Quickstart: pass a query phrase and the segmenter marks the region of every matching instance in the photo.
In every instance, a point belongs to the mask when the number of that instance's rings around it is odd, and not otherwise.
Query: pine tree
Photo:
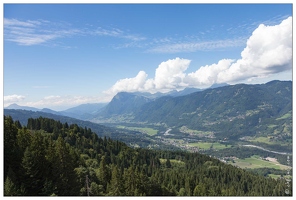
[[[30,146],[27,147],[24,153],[24,156],[22,160],[22,166],[24,174],[23,181],[25,184],[27,195],[33,196],[36,195],[44,195],[42,191],[47,176],[48,170],[48,166],[47,161],[45,157],[45,148],[43,140],[43,138],[39,132],[36,132],[33,137]]]
[[[186,193],[185,188],[180,188],[179,193],[178,191],[178,196],[187,196]]]
[[[106,163],[105,156],[102,156],[100,163],[99,172],[99,179],[104,188],[104,191],[106,191],[107,187],[108,182],[109,184],[110,178],[110,171]]]
[[[108,193],[109,196],[122,196],[123,194],[123,185],[119,171],[117,167],[118,166],[113,165],[112,168],[112,172],[111,179],[108,189],[109,192]]]
[[[7,177],[6,178],[4,184],[4,196],[16,196],[17,194],[17,187],[15,183],[15,175],[11,168],[9,168]]]
[[[103,190],[104,192],[103,185],[98,185],[97,183],[93,182],[92,181],[90,186],[91,194],[93,196],[102,196],[104,195]]]
[[[30,145],[31,141],[31,137],[30,133],[28,129],[24,127],[24,128],[18,130],[17,139],[17,143],[23,153],[24,153],[25,149]]]
[[[170,159],[167,159],[166,162],[166,166],[167,168],[171,168],[171,164]]]
[[[125,181],[125,195],[130,196],[134,196],[134,192],[136,188],[136,176],[135,172],[136,173],[134,168],[132,167],[134,166],[130,166],[129,168],[124,170],[123,178]]]
[[[206,196],[207,195],[206,190],[206,188],[204,184],[200,184],[196,185],[196,186],[194,190],[193,195],[194,196]]]
[[[75,163],[75,158],[72,157],[70,152],[70,148],[68,144],[66,144],[63,138],[59,136],[59,137],[56,142],[55,149],[55,158],[53,166],[53,173],[55,176],[55,183],[57,192],[56,195],[61,196],[68,196],[79,195],[79,191],[82,186],[80,186],[79,187],[77,174],[76,174],[74,168],[78,167],[76,161]]]

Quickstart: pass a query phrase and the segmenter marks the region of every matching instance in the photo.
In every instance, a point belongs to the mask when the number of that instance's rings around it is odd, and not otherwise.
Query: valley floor
[[[286,173],[292,169],[286,161],[289,156],[291,157],[291,153],[271,150],[264,147],[258,146],[258,140],[268,143],[270,138],[266,137],[260,137],[250,140],[230,141],[226,138],[217,140],[212,132],[204,132],[196,130],[192,130],[182,126],[179,130],[173,127],[166,127],[151,125],[147,126],[142,124],[131,124],[117,125],[111,124],[111,126],[121,129],[136,131],[140,132],[145,137],[150,139],[151,143],[146,146],[151,149],[156,149],[163,145],[171,146],[178,149],[190,152],[198,152],[212,156],[217,158],[221,161],[238,167],[251,170],[265,168],[279,170],[274,174],[272,173],[264,174],[273,178],[277,178],[281,177],[284,178],[289,177],[289,173]],[[250,152],[247,156],[242,152],[248,151]],[[130,146],[139,147],[136,143]],[[276,142],[272,143],[276,145]]]

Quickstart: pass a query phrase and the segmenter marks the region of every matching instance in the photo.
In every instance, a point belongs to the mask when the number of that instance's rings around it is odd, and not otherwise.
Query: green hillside
[[[101,138],[89,128],[61,122],[46,118],[29,118],[26,126],[22,126],[19,121],[15,121],[9,116],[4,116],[4,196],[129,196],[279,196],[292,195],[292,188],[285,185],[286,181],[282,179],[267,178],[221,162],[217,159],[197,153],[190,153],[178,151],[151,150],[139,148],[134,149],[121,142],[106,137]]]

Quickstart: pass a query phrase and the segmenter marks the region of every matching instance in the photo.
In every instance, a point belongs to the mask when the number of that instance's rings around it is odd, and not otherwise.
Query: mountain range
[[[39,110],[35,108],[18,106],[14,104],[5,109],[20,109],[45,112],[100,123],[105,122],[120,122],[152,124],[162,124],[168,127],[185,127],[195,130],[209,132],[213,132],[217,138],[227,138],[238,139],[246,135],[250,136],[266,132],[283,133],[280,135],[288,135],[292,125],[292,81],[272,81],[265,84],[257,84],[253,85],[243,84],[220,86],[203,90],[193,89],[189,89],[164,95],[157,94],[152,95],[137,93],[133,93],[121,92],[114,96],[112,100],[107,104],[85,104],[63,111],[58,112],[48,109],[43,109]],[[282,123],[282,125],[277,124]]]
[[[194,92],[201,91],[201,89],[193,88],[186,88],[180,91],[175,90],[167,93],[161,93],[159,92],[154,94],[148,93],[136,92],[132,93],[122,92],[119,93],[113,98],[112,103],[90,103],[83,104],[61,111],[57,111],[47,108],[40,109],[38,108],[27,106],[21,106],[15,103],[4,108],[7,109],[25,110],[32,111],[38,111],[48,113],[65,116],[71,117],[83,120],[90,120],[96,116],[103,110],[104,115],[108,115],[124,113],[132,109],[126,108],[127,104],[131,104],[129,105],[137,107],[143,104],[139,101],[143,101],[143,103],[148,102],[151,100],[156,99],[163,96],[181,96],[189,94]],[[116,108],[112,108],[112,104],[114,105],[114,100],[115,102],[117,98],[117,104],[121,104],[121,106]],[[134,100],[135,105],[130,100],[124,99],[129,97],[135,98],[139,98]],[[216,85],[216,84],[211,87],[218,87],[223,85]]]
[[[284,116],[291,116],[292,106],[292,82],[285,82],[273,81],[266,84],[254,85],[249,85],[241,84],[217,88],[194,93],[184,96],[172,98],[173,97],[165,97],[149,103],[134,112],[134,119],[141,122],[158,123],[164,123],[171,127],[176,126],[180,127],[185,126],[195,130],[208,131],[214,131],[216,136],[226,137],[233,137],[245,135],[253,135],[267,128],[267,125],[274,124],[278,124],[278,119]],[[290,127],[291,118],[287,122]],[[278,130],[281,132],[284,130]]]
[[[71,124],[75,123],[81,126],[89,127],[100,136],[107,136],[117,140],[123,141],[128,144],[135,144],[142,147],[157,146],[157,148],[180,148],[174,144],[171,146],[164,145],[172,145],[164,140],[158,140],[166,135],[170,130],[170,138],[185,140],[190,139],[196,140],[227,141],[233,144],[241,143],[255,145],[271,150],[283,152],[290,152],[292,148],[292,81],[272,81],[265,84],[259,84],[251,85],[245,84],[229,85],[195,91],[186,95],[181,95],[182,91],[174,92],[169,95],[152,95],[146,94],[121,92],[115,95],[111,101],[107,104],[85,104],[59,112],[48,109],[38,109],[30,107],[23,107],[14,104],[4,109],[4,114],[12,116],[15,120],[19,120],[25,126],[29,117],[36,118],[40,116],[50,118]],[[151,135],[146,132],[150,130],[156,131]],[[190,89],[183,91],[190,91]]]
[[[25,106],[21,106],[16,104],[12,104],[4,108],[7,109],[24,110],[31,111],[49,113],[57,115],[66,116],[79,119],[84,120],[92,119],[94,114],[95,114],[100,111],[103,107],[107,105],[107,103],[86,103],[88,104],[83,104],[67,109],[63,111],[55,111],[51,109],[47,108],[40,109],[33,107]]]

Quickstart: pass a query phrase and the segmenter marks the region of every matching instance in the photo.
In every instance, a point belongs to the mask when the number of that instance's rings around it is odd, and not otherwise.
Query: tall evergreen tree
[[[16,179],[15,175],[11,168],[9,168],[7,176],[4,182],[4,196],[14,196],[18,195],[17,191],[17,187],[15,179]]]
[[[5,181],[8,171],[9,167],[10,168],[16,173],[19,171],[21,159],[21,153],[17,143],[17,136],[18,130],[11,116],[6,117],[5,115],[4,120],[4,179]]]
[[[55,180],[57,191],[56,195],[61,196],[72,196],[79,195],[79,193],[81,186],[79,186],[78,182],[78,178],[74,170],[77,166],[75,161],[70,152],[70,146],[66,144],[63,138],[59,137],[56,142],[55,147],[55,160],[53,166],[53,172],[55,175]]]
[[[17,143],[20,148],[20,150],[21,150],[23,154],[25,150],[29,145],[30,145],[32,136],[30,135],[30,131],[29,131],[26,127],[22,128],[18,130],[17,139]]]
[[[122,178],[118,169],[117,166],[113,165],[112,167],[112,171],[111,180],[108,189],[108,195],[111,196],[122,196],[123,194],[123,189],[124,189],[123,185]]]
[[[106,191],[107,187],[108,182],[109,184],[110,178],[110,172],[109,168],[106,163],[105,156],[102,156],[100,163],[99,170],[99,179],[104,188],[104,191]]]
[[[41,133],[37,132],[36,132],[32,138],[32,140],[30,144],[26,149],[24,153],[24,156],[22,160],[22,166],[24,174],[23,179],[24,177],[23,181],[25,184],[27,195],[33,196],[38,195],[44,195],[42,191],[47,176],[48,170],[48,165],[47,161],[45,157],[45,147]]]

